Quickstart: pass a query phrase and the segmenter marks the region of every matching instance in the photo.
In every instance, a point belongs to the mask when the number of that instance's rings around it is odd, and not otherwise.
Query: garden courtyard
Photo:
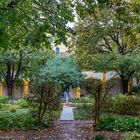
[[[0,140],[140,140],[140,15],[140,0],[45,0],[0,0]]]
[[[140,120],[140,108],[139,110],[140,97],[121,95],[117,95],[112,97],[108,97],[108,100],[113,97],[113,102],[107,101],[102,108],[102,112],[100,122],[98,126],[97,130],[94,130],[93,123],[94,125],[93,115],[94,109],[94,98],[90,96],[81,97],[80,99],[74,99],[67,103],[62,100],[61,106],[56,110],[52,112],[50,118],[46,112],[45,116],[45,120],[43,124],[36,122],[36,121],[31,111],[31,105],[24,99],[19,99],[10,105],[5,103],[8,101],[7,97],[1,97],[2,104],[0,118],[0,139],[11,140],[11,139],[20,140],[40,139],[47,140],[97,140],[122,140],[133,139],[139,140],[140,124],[139,126]],[[133,102],[133,106],[129,104],[131,103]],[[119,107],[122,106],[122,108]]]

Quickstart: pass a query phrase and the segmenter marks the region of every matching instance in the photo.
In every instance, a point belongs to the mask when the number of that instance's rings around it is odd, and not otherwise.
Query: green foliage
[[[104,113],[113,113],[121,115],[139,115],[140,113],[140,98],[138,96],[134,96],[130,95],[130,96],[120,94],[118,95],[110,95],[104,99],[104,102],[101,108],[101,112]],[[93,97],[87,96],[88,97],[84,96],[86,97],[81,97],[81,99],[74,102],[77,108],[75,111],[75,118],[78,119],[91,119],[92,117],[93,111],[95,108],[95,102]]]
[[[83,104],[81,103],[85,104],[88,103],[86,104],[91,103],[93,104],[94,103],[94,99],[93,96],[85,95],[87,96],[84,96],[79,99],[76,99],[72,102],[76,103],[80,103]]]
[[[54,57],[56,58],[50,59],[48,61],[43,67],[36,71],[35,75],[36,77],[36,81],[40,82],[40,84],[45,83],[51,83],[58,86],[72,85],[75,86],[79,85],[84,79],[82,78],[84,78],[79,68],[76,64],[72,58],[68,57],[62,58],[58,57]]]
[[[98,126],[98,129],[103,130],[119,131],[136,131],[140,132],[140,118],[131,117],[125,116],[116,116],[110,115],[112,116],[102,116]]]
[[[74,119],[77,120],[91,120],[92,118],[92,116],[91,115],[93,110],[91,106],[89,105],[85,105],[87,106],[81,106],[80,108],[74,109]],[[90,109],[89,110],[89,108],[90,108]]]
[[[41,0],[35,1],[31,0],[21,1],[19,0],[15,2],[11,1],[13,0],[9,0],[7,1],[9,2],[5,1],[0,2],[0,17],[1,19],[0,26],[3,32],[3,33],[0,39],[2,41],[0,45],[3,45],[4,41],[9,45],[14,44],[18,46],[15,47],[19,47],[18,44],[22,43],[23,44],[32,45],[37,47],[38,46],[46,46],[48,47],[52,41],[56,44],[60,43],[61,42],[65,42],[66,44],[66,34],[71,31],[70,28],[66,27],[66,25],[69,21],[73,21],[72,10],[73,12],[71,0],[69,0],[62,2],[58,2],[57,0],[51,1]],[[4,39],[4,35],[8,37]],[[18,31],[16,30],[18,27]],[[16,36],[19,35],[20,37]],[[6,48],[6,43],[5,46]]]
[[[7,96],[0,96],[0,104],[4,104],[8,102],[9,101],[9,97]]]
[[[139,35],[140,37],[139,26],[140,19],[139,15],[140,11],[136,10],[140,5],[131,1],[122,1],[124,0],[116,1],[109,1],[105,4],[104,1],[98,1],[92,0],[94,1],[88,1],[78,2],[77,6],[78,14],[80,15],[81,19],[77,28],[77,32],[75,52],[76,57],[78,62],[84,69],[91,70],[102,71],[115,70],[116,72],[121,78],[123,82],[123,93],[128,93],[128,82],[132,77],[140,68],[140,57]]]
[[[140,138],[140,133],[134,132],[129,132],[125,133],[121,139],[122,140],[139,140]]]
[[[83,89],[86,95],[92,95],[92,97],[95,93],[95,89],[97,82],[102,82],[100,80],[92,79],[86,79],[86,81],[82,84],[81,89]]]
[[[29,106],[29,104],[27,100],[23,99],[18,99],[16,103],[18,104],[16,105],[18,105],[22,108],[28,108]]]
[[[86,97],[82,97],[75,102],[76,104],[76,109],[74,109],[74,113],[76,121],[77,120],[81,120],[92,119],[92,115],[94,108],[94,102],[95,102],[93,97],[89,96],[84,96]]]
[[[99,135],[95,135],[92,140],[104,140],[105,138],[105,136],[103,135],[97,134]]]
[[[34,104],[35,104],[38,111],[36,112],[38,112],[36,116],[37,117],[39,122],[42,122],[44,118],[45,113],[48,113],[48,115],[51,115],[52,111],[56,110],[59,108],[60,102],[60,96],[64,87],[69,85],[76,86],[80,84],[80,82],[84,80],[80,70],[78,66],[77,66],[72,58],[68,57],[54,57],[56,58],[49,59],[46,64],[45,64],[41,67],[33,72],[32,75],[32,79],[31,88],[32,96],[28,99]]]
[[[0,110],[7,110],[8,106],[8,105],[0,103]]]
[[[134,93],[140,93],[140,86],[133,86],[132,89],[132,93],[136,94]]]
[[[24,1],[18,0],[5,0],[7,1],[2,0],[0,3],[0,75],[6,82],[7,87],[9,96],[12,96],[12,89],[15,81],[22,77],[22,78],[27,76],[26,72],[30,67],[37,66],[34,63],[40,62],[41,64],[43,63],[42,58],[45,54],[40,58],[36,61],[30,58],[35,58],[35,52],[37,52],[36,55],[39,55],[40,50],[49,53],[51,49],[52,44],[60,44],[62,41],[65,45],[67,41],[66,35],[73,32],[70,28],[66,26],[68,22],[73,21],[74,17],[73,19],[72,10],[73,12],[71,0],[60,2],[56,0],[51,1],[41,0],[28,0]],[[46,55],[46,60],[48,55]],[[37,68],[32,69],[38,69]]]
[[[16,105],[8,105],[8,110],[13,111],[17,111],[15,110],[20,109],[20,106]]]
[[[128,96],[120,94],[119,95],[113,96],[112,99],[113,99],[112,102],[113,102],[112,107],[112,111],[115,113],[125,115],[139,115],[140,113],[140,105],[139,107],[140,103],[140,98],[136,96]]]
[[[38,125],[36,121],[32,116],[31,114],[27,113],[18,112],[14,113],[8,112],[3,112],[5,113],[1,113],[0,116],[0,129],[3,130],[10,130],[10,129],[14,130],[12,129],[16,130],[23,129],[21,130],[32,129],[37,129],[41,127],[41,126]]]
[[[46,113],[44,116],[44,121],[45,125],[49,126],[49,128],[52,124],[53,126],[53,121],[56,120],[58,120],[60,117],[62,110],[63,109],[59,110],[57,106],[57,110],[54,110],[49,113]]]

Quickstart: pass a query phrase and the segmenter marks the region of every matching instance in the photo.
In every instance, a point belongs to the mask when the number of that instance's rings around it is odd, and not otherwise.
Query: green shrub
[[[20,106],[16,105],[8,105],[8,110],[15,110],[20,109]]]
[[[17,101],[17,105],[18,105],[22,108],[28,108],[29,107],[29,103],[24,99],[18,99]]]
[[[74,116],[75,120],[87,120],[92,119],[92,112],[91,114],[92,109],[90,106],[89,109],[86,105],[86,108],[88,108],[87,111],[84,107],[84,109],[80,108],[78,109],[74,109]]]
[[[128,132],[124,134],[124,136],[120,139],[123,140],[140,140],[140,133],[134,132]]]
[[[98,126],[99,129],[104,130],[119,131],[139,131],[140,133],[140,118],[124,116],[115,116],[111,115],[113,116],[102,116]]]
[[[113,101],[112,111],[115,113],[125,115],[140,115],[140,98],[135,96],[128,96],[120,94],[119,95],[112,97]]]
[[[91,96],[86,96],[82,97],[79,99],[81,103],[93,103],[94,102],[94,98]]]
[[[140,115],[140,97],[134,96],[134,95],[132,96],[131,94],[131,96],[119,94],[120,95],[113,96],[109,96],[105,98],[105,101],[101,109],[102,112],[112,113],[110,112],[122,115]]]
[[[37,122],[36,121],[32,116],[31,114],[27,113],[23,112],[25,113],[21,112],[20,113],[18,112],[14,113],[8,112],[3,112],[5,113],[1,113],[0,116],[0,129],[5,130],[15,129],[16,130],[20,129],[24,130],[29,129],[36,129],[40,127],[42,126],[38,126]]]
[[[103,104],[102,103],[101,111],[104,112],[112,112],[113,109],[112,109],[114,101],[113,102],[112,96],[107,96],[109,97],[106,97]]]
[[[0,96],[0,103],[4,104],[8,102],[9,101],[9,97],[7,96]]]
[[[133,86],[132,88],[132,92],[136,93],[140,92],[140,86]]]
[[[87,119],[91,119],[94,106],[93,103],[94,105],[94,98],[91,96],[87,96],[83,97],[79,98],[81,99],[76,100],[77,105],[76,103],[76,109],[74,109],[74,111],[75,119],[80,120]]]
[[[5,111],[9,110],[9,105],[7,104],[0,103],[0,111]]]
[[[80,99],[76,99],[71,102],[75,103],[93,103],[94,102],[94,98],[93,97],[88,95],[88,96],[81,97]]]
[[[103,135],[95,135],[92,140],[104,140],[105,138],[105,136]]]
[[[75,119],[79,120],[90,119],[92,118],[92,115],[94,107],[94,98],[90,96],[84,96],[86,97],[82,97],[79,99],[79,103],[76,105],[76,109],[74,111]]]

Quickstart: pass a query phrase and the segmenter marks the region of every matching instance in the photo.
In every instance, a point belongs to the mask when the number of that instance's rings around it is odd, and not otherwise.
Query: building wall
[[[13,91],[13,97],[16,98],[20,98],[24,97],[24,95],[23,86],[14,86]],[[7,96],[7,88],[8,87],[4,86],[3,85],[2,96]]]
[[[13,97],[16,98],[21,98],[28,95],[30,91],[29,88],[30,88],[29,85],[29,80],[25,80],[24,79],[23,84],[24,85],[18,86],[15,85],[13,89]],[[7,96],[7,88],[4,84],[3,86],[0,82],[0,96]]]
[[[85,75],[85,79],[88,79],[86,80],[90,79],[101,80],[101,82],[106,82],[111,80],[111,82],[113,85],[113,86],[109,93],[112,94],[121,93],[122,91],[121,79],[119,77],[116,73],[117,72],[112,71],[104,73],[103,72],[87,71],[86,71],[81,72]],[[73,94],[73,97],[76,97],[76,88],[70,88],[70,93]],[[81,88],[81,95],[84,96],[86,92],[87,91],[83,91],[85,90]]]

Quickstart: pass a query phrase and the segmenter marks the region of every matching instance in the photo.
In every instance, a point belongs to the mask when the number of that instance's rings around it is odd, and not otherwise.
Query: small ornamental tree
[[[91,94],[92,94],[95,100],[94,104],[93,115],[92,113],[94,122],[93,125],[93,129],[96,130],[97,130],[100,119],[100,116],[102,112],[101,113],[102,109],[102,108],[105,102],[105,100],[107,96],[113,85],[114,84],[111,84],[108,82],[105,83],[100,80],[93,80],[93,78],[90,82],[92,81],[92,85],[95,85],[92,87],[92,91],[93,90]]]
[[[51,59],[44,65],[32,74],[32,81],[31,86],[32,96],[28,99],[32,100],[33,104],[35,103],[37,108],[37,112],[36,116],[39,123],[43,122],[43,119],[46,112],[49,114],[55,109],[57,109],[57,107],[60,97],[60,95],[65,85],[71,85],[76,86],[78,85],[84,80],[80,70],[78,67],[70,57],[60,58],[61,57],[58,57]]]

